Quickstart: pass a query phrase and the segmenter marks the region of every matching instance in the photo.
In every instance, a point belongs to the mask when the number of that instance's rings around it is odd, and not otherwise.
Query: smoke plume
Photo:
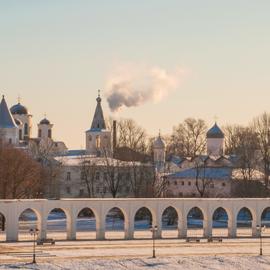
[[[106,93],[107,100],[111,111],[115,112],[124,107],[132,107],[139,106],[147,102],[152,102],[157,103],[167,96],[169,93],[177,88],[182,80],[185,72],[181,69],[177,68],[173,72],[169,72],[166,70],[159,67],[146,67],[124,66],[119,67],[112,73],[107,82]]]

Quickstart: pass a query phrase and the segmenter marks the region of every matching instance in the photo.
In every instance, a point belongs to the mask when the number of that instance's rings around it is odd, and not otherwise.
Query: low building
[[[151,197],[151,192],[154,170],[152,164],[145,164],[138,162],[131,162],[123,161],[109,157],[99,157],[91,155],[85,155],[83,151],[82,155],[74,155],[60,156],[55,158],[60,165],[61,172],[57,178],[58,186],[58,193],[57,197],[62,198],[91,197],[95,198],[124,197]],[[50,197],[51,193],[46,196]]]
[[[232,181],[231,181],[233,169],[228,167],[209,167],[205,168],[192,168],[186,169],[182,171],[166,175],[167,185],[167,197],[230,197],[231,193]]]

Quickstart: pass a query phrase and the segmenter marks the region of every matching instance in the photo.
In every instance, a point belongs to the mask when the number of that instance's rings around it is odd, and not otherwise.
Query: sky
[[[97,90],[101,89],[102,103],[105,115],[115,118],[132,118],[147,131],[149,135],[157,135],[160,128],[162,134],[170,133],[173,127],[188,117],[203,118],[211,126],[216,118],[221,126],[229,123],[248,124],[256,116],[270,109],[270,1],[266,0],[251,1],[247,0],[196,0],[185,1],[181,0],[113,0],[109,1],[97,0],[23,0],[0,0],[0,94],[5,94],[7,102],[10,106],[16,103],[19,95],[22,104],[26,106],[33,115],[34,127],[45,115],[54,124],[53,135],[56,140],[63,140],[70,149],[85,147],[84,132],[90,127],[96,104]],[[134,106],[112,113],[106,99],[110,90],[110,84],[115,77],[119,80],[132,80],[132,94],[140,93],[142,87],[145,99]],[[153,71],[168,75],[167,85],[158,87],[161,94],[157,99],[147,93],[151,90],[151,83],[160,83],[152,78]],[[37,134],[35,127],[33,136]]]

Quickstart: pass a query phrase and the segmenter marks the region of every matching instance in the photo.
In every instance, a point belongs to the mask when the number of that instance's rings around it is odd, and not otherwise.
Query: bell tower
[[[111,134],[110,130],[107,130],[105,122],[102,108],[101,103],[102,100],[100,96],[100,89],[98,92],[98,96],[96,99],[97,103],[94,115],[90,129],[86,131],[86,152],[91,155],[103,156],[106,152],[106,155],[111,155]]]

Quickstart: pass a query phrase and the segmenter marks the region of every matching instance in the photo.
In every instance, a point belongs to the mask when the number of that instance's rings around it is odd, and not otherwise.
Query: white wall
[[[270,205],[270,198],[265,198],[259,199],[255,198],[249,199],[250,198],[243,199],[239,198],[235,199],[183,199],[161,198],[157,199],[141,198],[132,199],[73,199],[51,200],[40,199],[36,200],[0,200],[0,212],[6,217],[6,235],[7,241],[18,241],[18,235],[19,216],[25,210],[29,208],[33,210],[37,215],[38,221],[38,227],[40,231],[39,238],[46,238],[47,218],[51,210],[55,208],[62,208],[67,217],[67,238],[71,240],[76,238],[76,219],[79,213],[82,209],[87,207],[91,209],[95,215],[96,223],[97,239],[105,239],[105,225],[106,215],[112,207],[117,207],[123,212],[125,219],[125,239],[134,239],[134,218],[137,211],[142,207],[148,208],[152,214],[153,224],[158,226],[157,234],[157,238],[161,237],[162,214],[167,207],[174,207],[178,214],[178,227],[179,237],[186,237],[187,233],[187,216],[189,211],[194,207],[199,207],[203,213],[204,219],[203,223],[204,237],[210,237],[212,234],[212,217],[215,210],[220,207],[224,208],[228,215],[228,227],[229,237],[236,237],[237,221],[237,214],[243,207],[247,207],[252,214],[252,236],[258,236],[256,225],[260,225],[262,212]]]

